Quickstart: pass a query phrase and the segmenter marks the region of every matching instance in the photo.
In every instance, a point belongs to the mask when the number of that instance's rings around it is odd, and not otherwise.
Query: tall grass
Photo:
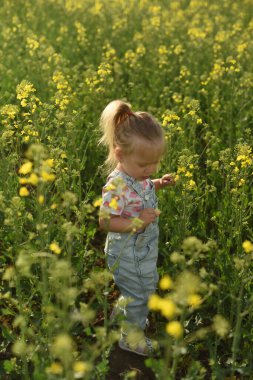
[[[170,379],[239,378],[250,379],[253,373],[252,356],[252,206],[252,132],[253,42],[252,2],[248,0],[238,1],[158,1],[52,0],[26,1],[1,1],[0,14],[1,59],[0,134],[0,186],[1,306],[2,362],[0,368],[1,379],[105,378],[108,368],[108,353],[117,336],[117,331],[112,330],[107,315],[113,294],[111,273],[106,271],[103,252],[104,235],[98,230],[98,210],[96,206],[105,178],[102,166],[107,153],[96,146],[99,138],[98,121],[102,110],[109,101],[119,98],[129,101],[135,110],[149,111],[160,120],[166,133],[167,151],[161,164],[160,173],[174,172],[177,180],[175,188],[159,192],[160,224],[160,246],[159,269],[161,278],[171,275],[172,288],[161,287],[154,309],[162,355],[147,362],[154,370],[158,379]],[[170,315],[163,299],[172,301],[177,311]],[[192,280],[196,287],[188,287]]]

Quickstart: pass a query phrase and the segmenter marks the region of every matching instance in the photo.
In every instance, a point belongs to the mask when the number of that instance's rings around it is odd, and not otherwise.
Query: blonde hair
[[[146,112],[133,112],[130,104],[120,100],[114,100],[107,105],[102,113],[100,120],[100,127],[103,133],[102,137],[98,143],[107,146],[108,150],[108,156],[105,163],[108,171],[114,169],[117,164],[117,160],[114,151],[116,146],[120,147],[125,154],[130,154],[134,149],[134,141],[133,137],[137,137],[145,139],[152,142],[159,139],[164,140],[164,135],[163,131],[157,120],[153,116]]]

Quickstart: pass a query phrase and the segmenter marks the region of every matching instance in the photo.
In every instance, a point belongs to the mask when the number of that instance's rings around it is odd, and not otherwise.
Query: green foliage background
[[[198,320],[202,327],[210,326],[215,315],[221,315],[228,320],[231,327],[229,334],[221,338],[212,333],[205,335],[205,343],[193,343],[187,348],[193,357],[190,364],[181,356],[173,374],[168,375],[169,364],[164,360],[154,366],[159,376],[175,376],[176,368],[187,378],[204,378],[201,358],[208,356],[207,372],[220,379],[236,373],[246,379],[252,375],[252,260],[251,248],[247,254],[242,247],[244,241],[252,241],[252,202],[253,46],[253,4],[251,0],[233,1],[164,0],[96,1],[52,0],[6,1],[0,2],[0,70],[1,82],[0,105],[1,109],[0,144],[0,234],[2,283],[1,287],[2,377],[10,380],[20,373],[26,379],[72,378],[79,372],[80,378],[92,378],[93,364],[100,359],[95,378],[103,378],[107,370],[106,349],[117,339],[110,330],[106,317],[103,328],[95,324],[102,308],[106,316],[109,306],[107,300],[112,291],[111,277],[104,268],[103,245],[105,236],[98,231],[97,212],[94,202],[100,195],[106,176],[103,165],[107,153],[97,144],[100,134],[98,127],[100,114],[109,101],[119,98],[131,102],[134,111],[144,110],[152,113],[164,126],[168,147],[159,173],[174,172],[177,179],[176,187],[159,193],[160,209],[160,251],[159,268],[161,276],[167,273],[175,277],[188,268],[207,284],[202,309],[194,310],[187,316],[185,336],[196,331]],[[183,239],[193,235],[208,245],[208,249],[182,265],[171,261],[173,251],[188,255],[182,247]],[[39,184],[26,183],[29,196],[22,196],[20,178],[28,178],[19,173],[19,168],[28,160],[33,163],[33,172],[39,176]],[[157,316],[161,336],[165,339],[163,320]],[[50,248],[54,241],[62,251],[58,255]],[[43,179],[42,171],[55,176],[54,180]]]

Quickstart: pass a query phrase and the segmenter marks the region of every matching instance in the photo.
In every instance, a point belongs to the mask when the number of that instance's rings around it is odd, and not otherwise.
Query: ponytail
[[[100,128],[102,129],[103,135],[101,139],[99,140],[99,144],[102,144],[108,147],[109,151],[107,159],[106,164],[110,171],[117,163],[114,153],[114,149],[116,145],[116,130],[118,125],[131,114],[133,114],[130,107],[130,104],[124,102],[120,100],[114,100],[108,104],[102,113],[100,120]]]

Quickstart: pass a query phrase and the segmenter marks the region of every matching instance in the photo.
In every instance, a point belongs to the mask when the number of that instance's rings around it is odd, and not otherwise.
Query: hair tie
[[[117,126],[126,120],[128,117],[133,116],[134,116],[134,113],[132,111],[128,111],[124,113],[119,119],[117,123]]]

